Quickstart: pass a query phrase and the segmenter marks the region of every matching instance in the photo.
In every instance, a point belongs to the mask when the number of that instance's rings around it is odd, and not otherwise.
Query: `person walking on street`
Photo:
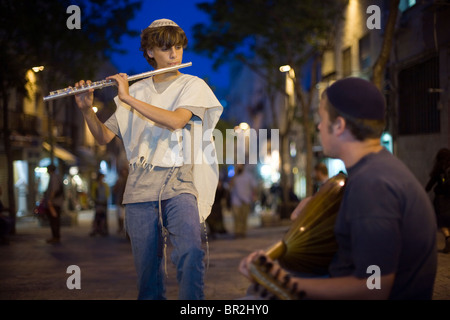
[[[313,194],[315,194],[320,188],[329,178],[328,169],[324,163],[320,162],[315,165],[314,170],[314,175],[313,180],[314,178],[313,190]]]
[[[226,203],[229,196],[228,188],[225,187],[223,179],[219,179],[218,185],[216,191],[215,198],[214,202],[212,206],[211,213],[206,220],[209,228],[209,234],[212,239],[216,238],[217,234],[226,234],[227,232],[224,222],[223,211],[224,199]]]
[[[123,200],[126,210],[125,218],[126,232],[130,238],[138,279],[138,299],[166,299],[164,282],[167,251],[167,238],[171,241],[173,248],[171,258],[177,269],[177,278],[179,286],[179,300],[195,300],[204,299],[204,250],[202,246],[202,225],[211,211],[218,180],[218,163],[215,154],[212,133],[222,112],[223,108],[208,85],[200,78],[182,73],[177,69],[136,82],[129,87],[127,74],[122,73],[106,78],[116,81],[118,94],[115,100],[117,108],[114,114],[103,124],[92,111],[93,91],[75,96],[77,104],[96,140],[101,144],[107,144],[116,136],[122,139],[129,164],[129,172]],[[188,40],[183,30],[174,21],[167,19],[157,19],[141,32],[141,49],[146,60],[156,70],[180,65]],[[196,139],[201,141],[193,144],[208,148],[192,148],[192,144]],[[80,80],[75,87],[83,86],[86,81]]]
[[[277,264],[273,265],[270,274],[289,289],[301,294],[305,299],[358,299],[431,300],[437,269],[436,228],[436,219],[431,202],[422,185],[404,164],[381,145],[380,138],[385,126],[385,105],[384,96],[371,82],[358,78],[350,77],[336,81],[323,92],[318,111],[320,121],[318,127],[324,154],[329,157],[341,159],[345,165],[348,176],[343,196],[334,226],[334,231],[338,247],[337,251],[328,269],[329,277],[325,278],[285,277],[288,273]],[[265,253],[254,252],[241,261],[239,269],[243,275],[250,277],[250,264]]]
[[[251,173],[246,170],[244,165],[238,164],[236,167],[236,173],[230,184],[231,194],[231,200],[234,222],[234,238],[242,238],[246,236],[247,230],[248,217],[251,210],[251,206],[254,198],[257,187],[257,183]]]
[[[433,188],[434,194],[433,204],[437,218],[438,227],[444,236],[445,238],[445,246],[441,251],[446,254],[450,253],[450,150],[447,148],[442,148],[437,153],[435,157],[434,165],[430,173],[430,178],[425,188],[427,192],[431,191]]]
[[[313,189],[313,195],[318,192],[318,191],[323,184],[329,179],[328,169],[324,163],[320,162],[321,163],[316,164],[314,168],[314,175],[313,180],[314,178]],[[295,220],[299,216],[303,209],[310,200],[311,200],[312,196],[308,196],[310,197],[303,198],[294,209],[291,213],[290,218],[291,220]]]
[[[116,207],[117,222],[118,224],[117,233],[121,234],[124,230],[125,208],[123,204],[123,197],[125,190],[126,183],[128,175],[128,170],[126,167],[119,170],[119,176],[113,189]]]
[[[60,243],[60,223],[63,203],[64,201],[64,189],[62,179],[56,171],[56,165],[50,164],[47,169],[49,176],[49,180],[47,189],[44,194],[44,198],[47,203],[47,214],[51,230],[52,237],[46,240],[47,243],[52,244],[56,244]]]
[[[98,173],[97,177],[92,186],[91,192],[91,196],[94,201],[94,217],[93,221],[92,230],[89,236],[94,236],[98,234],[104,236],[108,235],[108,224],[107,220],[108,206],[108,201],[110,193],[110,189],[108,185],[104,180],[104,173]]]

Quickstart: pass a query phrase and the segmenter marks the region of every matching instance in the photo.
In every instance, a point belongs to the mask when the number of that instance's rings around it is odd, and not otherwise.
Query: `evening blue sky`
[[[210,85],[223,88],[228,86],[229,78],[229,71],[227,66],[222,67],[216,71],[212,69],[213,61],[204,55],[195,54],[192,48],[194,41],[192,33],[192,26],[198,23],[209,23],[209,16],[205,13],[196,7],[196,3],[207,2],[211,0],[173,0],[169,1],[153,0],[143,0],[141,9],[136,14],[133,20],[129,22],[128,27],[139,32],[150,24],[153,20],[164,18],[175,21],[186,33],[189,42],[183,57],[183,63],[192,62],[192,66],[185,69],[182,72],[209,79]],[[128,50],[128,54],[116,54],[112,55],[112,61],[119,71],[130,74],[136,74],[152,70],[139,49],[140,45],[140,41],[139,36],[135,37],[123,37],[120,48]]]

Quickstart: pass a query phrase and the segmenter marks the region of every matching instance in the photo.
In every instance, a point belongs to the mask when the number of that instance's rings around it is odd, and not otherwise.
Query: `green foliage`
[[[342,18],[343,7],[348,1],[310,0],[295,1],[289,0],[217,0],[212,3],[198,3],[198,8],[210,16],[211,24],[196,24],[193,29],[195,42],[194,49],[199,52],[206,53],[209,57],[213,58],[218,66],[231,59],[252,60],[256,55],[263,66],[278,66],[283,64],[300,65],[306,60],[305,51],[312,49],[318,49],[327,45],[331,31],[337,20]]]
[[[216,0],[211,3],[198,3],[198,8],[210,16],[210,24],[197,24],[193,27],[194,43],[194,51],[206,54],[216,62],[213,66],[217,67],[229,61],[237,60],[249,67],[266,81],[267,94],[272,103],[276,91],[286,94],[282,73],[278,72],[280,65],[290,65],[295,73],[294,82],[294,89],[297,103],[279,116],[285,118],[278,124],[276,108],[272,105],[272,118],[276,127],[284,123],[280,133],[281,147],[286,140],[293,122],[296,117],[297,107],[301,106],[301,114],[303,121],[304,136],[309,137],[309,122],[313,88],[317,81],[316,77],[322,54],[325,49],[332,47],[334,38],[335,26],[343,17],[343,13],[348,0]],[[311,165],[312,159],[312,146],[309,140],[305,139],[307,195],[312,193]],[[283,169],[281,175],[283,194],[283,198],[286,202],[288,198],[287,180]],[[280,151],[281,168],[286,159]],[[303,71],[309,68],[309,77],[303,77]],[[307,99],[303,87],[310,89]]]
[[[136,31],[128,30],[127,23],[141,6],[141,2],[130,0],[118,1],[106,0],[80,0],[76,1],[62,0],[36,0],[32,1],[0,0],[2,14],[0,20],[0,82],[2,86],[2,91],[12,87],[22,90],[25,83],[25,73],[33,66],[44,65],[47,70],[43,74],[48,85],[54,87],[61,84],[92,76],[103,59],[107,58],[110,53],[116,50],[115,46],[123,35],[137,35]],[[68,29],[66,23],[72,13],[66,13],[67,7],[74,4],[81,8],[81,29]]]

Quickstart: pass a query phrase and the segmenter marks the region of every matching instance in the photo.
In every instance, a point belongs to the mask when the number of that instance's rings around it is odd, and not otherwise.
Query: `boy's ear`
[[[149,49],[147,49],[147,53],[150,58],[154,58],[153,55],[153,51]]]

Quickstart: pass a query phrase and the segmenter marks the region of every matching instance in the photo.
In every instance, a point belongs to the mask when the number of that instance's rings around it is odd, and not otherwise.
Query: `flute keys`
[[[79,93],[92,89],[101,89],[101,88],[114,85],[116,82],[111,79],[106,80],[97,81],[90,84],[86,84],[80,87],[76,88],[68,88],[50,92],[51,93],[43,98],[44,101],[51,100],[62,97]],[[132,81],[153,76],[159,74],[186,67],[190,66],[193,64],[190,62],[170,67],[142,73],[128,77],[128,81]]]
[[[66,88],[64,89],[58,90],[58,93],[69,93],[73,91],[73,89],[71,88]]]
[[[86,91],[92,88],[98,88],[112,83],[114,81],[110,80],[103,80],[99,81],[93,82],[89,84],[84,84],[77,87],[69,87],[50,92],[49,97],[55,96],[68,95],[79,93]]]

